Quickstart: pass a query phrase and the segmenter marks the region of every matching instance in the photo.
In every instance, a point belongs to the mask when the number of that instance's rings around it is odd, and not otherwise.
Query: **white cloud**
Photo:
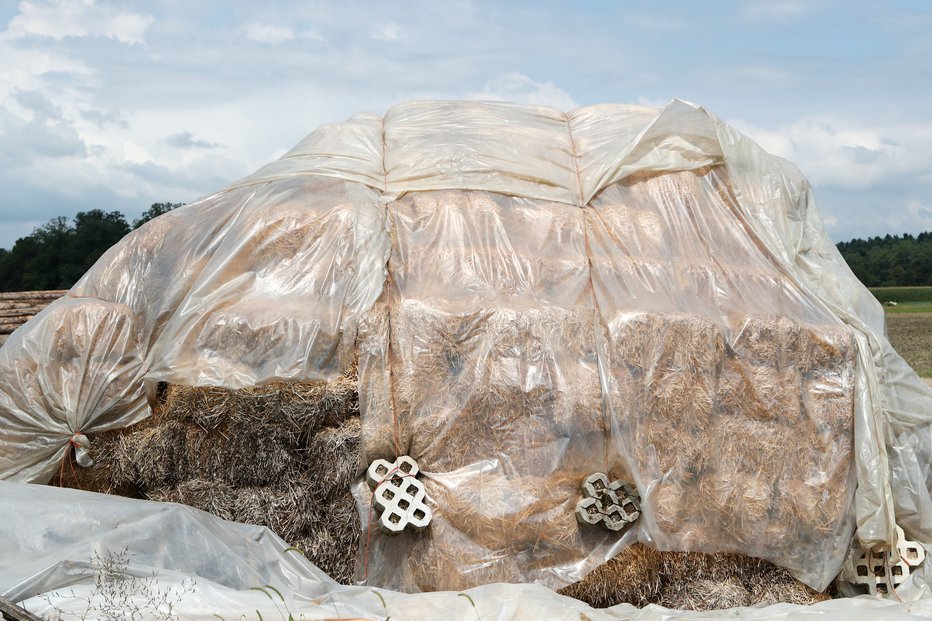
[[[932,124],[913,124],[875,123],[827,117],[815,117],[802,119],[772,128],[764,128],[740,121],[732,121],[733,125],[756,141],[766,150],[789,160],[798,166],[814,183],[842,188],[854,189],[886,184],[893,185],[908,177],[916,177],[932,168]]]
[[[145,32],[153,21],[153,16],[118,10],[110,7],[96,5],[94,0],[52,0],[48,2],[23,1],[19,5],[19,13],[11,19],[5,31],[0,34],[2,38],[14,39],[26,37],[48,37],[59,40],[69,37],[79,37],[96,36],[115,39],[126,44],[141,43]]]
[[[191,132],[187,131],[183,131],[166,137],[166,143],[172,146],[182,149],[211,149],[221,146],[219,143],[212,142],[195,138]]]
[[[925,204],[917,200],[912,200],[907,202],[906,207],[906,211],[910,216],[917,229],[922,230],[932,230],[932,204]]]
[[[372,34],[372,38],[379,41],[392,42],[399,40],[401,32],[401,29],[399,25],[395,23],[390,22],[375,29]]]
[[[497,76],[485,84],[482,91],[470,94],[467,98],[501,101],[509,101],[532,104],[551,106],[567,112],[580,106],[570,94],[552,82],[538,82],[521,73],[512,72]]]
[[[295,39],[296,33],[291,27],[273,25],[260,23],[249,23],[242,26],[239,30],[249,39],[260,43],[271,44],[276,44]]]

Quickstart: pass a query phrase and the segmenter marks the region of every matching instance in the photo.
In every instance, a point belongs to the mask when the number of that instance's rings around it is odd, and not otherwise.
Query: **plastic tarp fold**
[[[144,386],[156,382],[241,387],[278,380],[332,379],[360,357],[360,391],[367,452],[374,456],[413,449],[424,459],[433,501],[484,498],[466,506],[480,525],[503,525],[527,509],[543,533],[562,526],[569,535],[536,558],[528,542],[480,543],[465,524],[439,517],[435,535],[465,555],[462,587],[495,579],[495,572],[556,586],[579,578],[612,553],[613,545],[572,534],[570,481],[588,469],[604,468],[636,481],[646,506],[637,537],[660,547],[741,552],[771,558],[819,588],[836,574],[853,525],[861,545],[890,545],[898,522],[910,538],[931,542],[932,396],[884,336],[883,310],[848,269],[823,229],[808,183],[794,166],[768,153],[700,107],[676,100],[660,111],[634,106],[596,106],[565,113],[546,108],[481,102],[414,102],[317,130],[284,157],[229,188],[150,222],[109,250],[67,296],[18,330],[0,352],[0,479],[45,482],[85,434],[128,425],[146,416]],[[489,431],[466,428],[474,411],[501,413],[494,442],[479,450],[443,451],[444,442]],[[688,464],[662,443],[676,437],[707,439]],[[749,469],[744,458],[755,445],[765,457],[777,441],[790,442],[771,464]],[[735,401],[787,415],[763,421],[727,408]],[[665,438],[653,407],[683,412]],[[368,558],[374,572],[395,556],[375,543]],[[734,539],[726,541],[706,527],[721,517]],[[685,502],[701,474],[707,483],[699,503]],[[414,576],[397,587],[419,589]]]
[[[207,621],[219,618],[321,618],[414,619],[441,618],[468,621],[478,618],[505,621],[564,619],[590,619],[594,621],[673,621],[677,619],[809,619],[855,621],[932,618],[932,599],[912,600],[921,589],[915,586],[917,574],[901,590],[903,602],[864,597],[827,601],[809,607],[787,604],[713,612],[682,612],[649,605],[641,610],[627,604],[599,610],[534,584],[492,584],[464,591],[407,594],[375,588],[338,585],[265,528],[228,522],[186,506],[121,498],[74,490],[0,482],[0,505],[3,509],[0,531],[5,553],[0,558],[0,594],[45,617],[98,619],[115,605],[132,606],[143,620],[165,618],[166,609],[156,610],[159,601],[171,602],[176,618]],[[100,571],[101,560],[123,557],[126,561],[113,567],[113,574]],[[108,589],[107,580],[120,581]]]

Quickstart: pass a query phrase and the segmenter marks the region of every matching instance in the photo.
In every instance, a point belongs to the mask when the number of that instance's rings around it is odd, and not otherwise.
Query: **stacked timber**
[[[0,293],[0,343],[6,340],[6,336],[10,334],[20,326],[37,314],[55,300],[63,296],[67,292],[63,290],[50,291],[4,292]]]

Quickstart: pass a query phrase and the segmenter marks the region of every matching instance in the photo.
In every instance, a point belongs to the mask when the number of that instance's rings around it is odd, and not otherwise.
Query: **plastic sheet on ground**
[[[0,521],[0,541],[4,541],[4,553],[0,560],[0,594],[47,618],[101,619],[114,606],[134,606],[142,620],[164,618],[165,608],[157,611],[155,605],[171,603],[176,618],[207,621],[219,618],[276,619],[288,617],[314,619],[386,618],[473,620],[477,618],[504,621],[563,619],[590,619],[594,621],[672,621],[676,619],[812,619],[845,621],[932,618],[932,599],[898,602],[868,596],[829,601],[807,607],[787,604],[704,613],[675,611],[655,606],[638,609],[626,604],[599,611],[538,585],[492,584],[464,591],[407,594],[381,589],[338,585],[266,529],[228,522],[185,506],[105,496],[82,491],[0,482],[0,501],[4,519]],[[128,562],[102,572],[98,559],[116,558],[125,553]],[[107,580],[119,581],[119,588],[107,588]],[[904,600],[912,584],[903,586]]]
[[[637,106],[596,106],[565,113],[549,108],[482,102],[414,102],[319,129],[279,161],[213,195],[152,221],[110,249],[65,297],[18,330],[0,352],[0,478],[44,483],[95,432],[132,424],[147,415],[144,394],[159,382],[236,388],[282,380],[325,380],[337,377],[358,361],[361,411],[366,459],[408,453],[421,462],[437,521],[426,533],[391,541],[366,535],[356,574],[368,584],[408,590],[460,589],[498,581],[534,581],[555,588],[579,579],[636,538],[662,549],[742,553],[772,560],[820,590],[838,573],[853,533],[862,546],[892,545],[898,523],[911,539],[932,543],[932,395],[884,337],[883,310],[849,270],[823,229],[808,182],[792,164],[771,155],[700,107],[676,100],[660,111]],[[644,501],[641,523],[620,536],[581,528],[573,518],[580,479],[596,469],[635,483]],[[357,492],[360,519],[367,523],[369,494],[362,485]]]

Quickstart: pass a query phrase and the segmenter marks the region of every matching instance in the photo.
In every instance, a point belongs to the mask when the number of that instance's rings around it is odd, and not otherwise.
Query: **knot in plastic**
[[[407,528],[416,531],[421,531],[429,525],[432,517],[431,509],[426,504],[426,490],[422,482],[417,479],[419,468],[415,460],[408,456],[400,456],[393,463],[383,459],[374,460],[367,469],[366,477],[368,485],[373,489],[373,507],[381,514],[378,521],[381,532],[394,536]]]
[[[74,433],[67,443],[75,448],[75,459],[78,464],[83,467],[90,467],[94,462],[90,455],[90,440],[82,433],[79,431]]]
[[[640,497],[636,489],[630,485],[619,480],[610,482],[606,474],[602,473],[594,473],[585,478],[581,487],[582,499],[576,504],[576,517],[580,523],[594,525],[601,523],[608,529],[612,531],[619,531],[629,524],[637,520],[640,515]]]

